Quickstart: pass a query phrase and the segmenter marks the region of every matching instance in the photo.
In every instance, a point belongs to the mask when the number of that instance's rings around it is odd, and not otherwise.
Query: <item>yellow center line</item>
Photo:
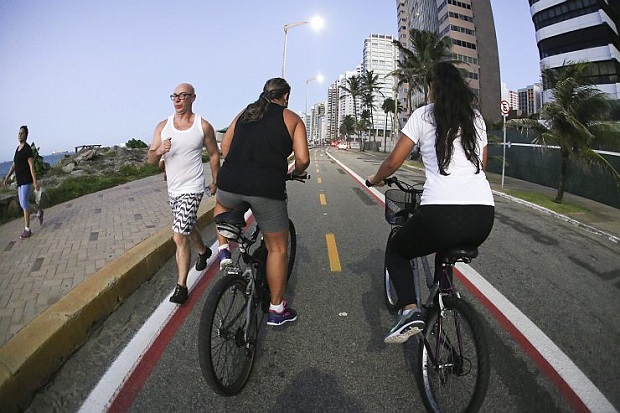
[[[320,195],[319,193],[320,204],[322,205],[326,205],[326,199],[324,194],[322,192]]]
[[[328,255],[330,263],[330,270],[333,272],[339,272],[342,270],[339,257],[334,234],[328,233],[326,235],[326,239]]]
[[[322,183],[322,181],[321,177],[318,177],[317,179],[317,183],[320,184]]]

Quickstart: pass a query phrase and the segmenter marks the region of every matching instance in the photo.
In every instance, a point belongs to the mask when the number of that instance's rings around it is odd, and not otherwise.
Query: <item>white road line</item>
[[[107,412],[117,395],[140,362],[145,354],[160,334],[164,327],[180,307],[170,301],[168,295],[147,320],[112,364],[81,406],[79,413]],[[188,275],[187,285],[190,293],[206,272],[197,272],[193,266]],[[211,247],[212,254],[207,263],[208,269],[217,257],[218,246],[217,241]]]
[[[542,331],[514,305],[469,265],[460,262],[456,267],[489,301],[493,305],[498,309],[524,338],[540,353],[543,358],[590,411],[595,412],[618,412],[614,407],[600,391],[560,348],[555,345]],[[361,184],[365,187],[365,178],[362,178],[352,170],[326,151],[331,158]],[[372,187],[367,189],[385,204],[385,196],[379,191]]]

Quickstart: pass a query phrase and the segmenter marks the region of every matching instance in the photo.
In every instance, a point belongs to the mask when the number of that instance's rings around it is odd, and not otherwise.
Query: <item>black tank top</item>
[[[217,187],[225,191],[245,195],[266,197],[272,199],[284,200],[286,196],[285,191],[285,183],[288,166],[287,158],[292,152],[292,140],[284,121],[283,107],[274,103],[270,103],[262,119],[249,123],[236,122],[234,134],[228,154],[218,174]]]

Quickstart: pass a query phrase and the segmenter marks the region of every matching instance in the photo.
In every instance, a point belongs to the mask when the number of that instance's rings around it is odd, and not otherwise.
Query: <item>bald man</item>
[[[219,171],[219,153],[212,125],[199,115],[195,114],[192,109],[196,96],[194,88],[191,84],[183,83],[175,88],[170,98],[173,102],[175,113],[159,123],[155,129],[153,139],[148,152],[148,163],[157,165],[165,154],[165,170],[169,201],[173,215],[173,239],[176,245],[176,258],[178,273],[177,285],[169,301],[182,305],[188,298],[187,279],[190,267],[192,244],[198,253],[198,259],[196,263],[196,271],[203,271],[212,252],[205,245],[200,234],[196,228],[198,208],[205,191],[205,183],[202,157],[203,147],[208,151],[213,181],[208,186],[211,195],[215,195],[217,175]]]

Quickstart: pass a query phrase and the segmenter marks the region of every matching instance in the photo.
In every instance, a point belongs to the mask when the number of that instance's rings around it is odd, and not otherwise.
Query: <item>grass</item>
[[[532,203],[560,214],[567,215],[577,213],[584,213],[589,211],[588,209],[572,204],[568,203],[564,200],[560,203],[555,202],[554,199],[545,194],[523,191],[507,190],[501,191],[509,195]]]

